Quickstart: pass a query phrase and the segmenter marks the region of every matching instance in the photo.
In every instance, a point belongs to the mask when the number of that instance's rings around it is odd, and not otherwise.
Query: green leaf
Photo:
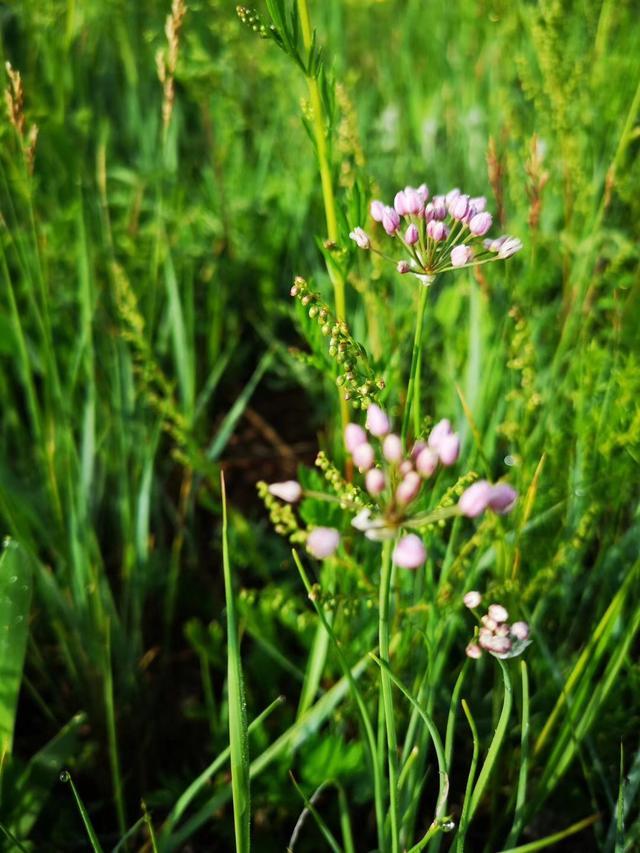
[[[9,755],[11,754],[16,712],[23,671],[28,633],[28,618],[32,594],[33,578],[33,570],[31,558],[23,548],[13,540],[7,538],[0,561],[0,774]]]
[[[236,614],[228,547],[227,526],[227,509],[224,476],[221,472],[221,486],[223,521],[222,529],[223,565],[227,619],[228,673],[229,736],[230,740],[232,786],[236,847],[237,853],[247,853],[250,849],[250,789],[248,737],[246,707]]]

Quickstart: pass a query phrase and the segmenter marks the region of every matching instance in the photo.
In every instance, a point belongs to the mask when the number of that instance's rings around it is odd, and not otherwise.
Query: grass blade
[[[247,853],[250,849],[250,789],[248,735],[246,709],[234,596],[232,582],[228,547],[226,494],[224,476],[221,471],[223,565],[227,621],[229,729],[232,785],[236,847],[237,853]]]
[[[324,820],[315,807],[314,801],[329,783],[323,783],[309,799],[296,781],[292,773],[289,773],[290,777],[293,784],[303,800],[305,804],[305,810],[297,822],[292,839],[289,844],[289,849],[292,850],[295,843],[295,837],[299,828],[302,824],[305,813],[310,813],[313,817],[327,843],[334,853],[342,853],[340,846]]]
[[[81,816],[91,845],[91,849],[96,853],[103,853],[103,851],[87,811],[74,783],[70,773],[64,770],[60,775],[60,781],[70,784],[75,801]]]
[[[31,560],[26,552],[14,540],[6,539],[0,562],[0,800],[3,768],[12,750],[15,719],[23,671],[28,634],[28,619],[32,593],[33,575]]]
[[[479,804],[496,761],[505,736],[512,705],[512,686],[507,666],[501,660],[497,659],[502,671],[504,690],[503,706],[493,738],[472,795],[469,811],[469,823],[472,819]]]

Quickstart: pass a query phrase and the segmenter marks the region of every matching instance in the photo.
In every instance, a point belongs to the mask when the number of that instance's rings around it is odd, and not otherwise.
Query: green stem
[[[391,677],[383,665],[380,670],[382,701],[381,713],[384,718],[387,737],[391,840],[391,853],[398,853],[399,829],[398,821],[397,748]],[[391,552],[392,540],[386,540],[383,544],[379,597],[379,648],[380,658],[386,666],[390,666],[389,657],[390,598],[391,582]]]
[[[420,405],[420,368],[422,349],[422,333],[429,286],[423,284],[420,289],[418,308],[417,313],[409,381],[408,384],[402,430],[402,440],[406,443],[412,407],[414,412],[414,438],[418,436],[421,418]]]
[[[327,122],[323,106],[320,88],[317,78],[306,72],[312,114],[311,119],[313,127],[322,190],[328,241],[335,246],[339,243],[339,232],[336,202],[333,185],[331,162],[327,134]],[[336,317],[338,321],[346,321],[345,279],[341,271],[334,264],[327,264],[327,270],[333,286]],[[297,0],[303,45],[308,56],[313,42],[313,31],[311,23],[308,0]],[[343,430],[349,420],[348,404],[339,390],[340,411]]]
[[[119,832],[121,836],[125,835],[127,824],[124,801],[121,769],[119,755],[115,710],[111,647],[111,626],[107,620],[106,629],[106,647],[104,681],[104,695],[107,729],[108,747],[117,820]]]

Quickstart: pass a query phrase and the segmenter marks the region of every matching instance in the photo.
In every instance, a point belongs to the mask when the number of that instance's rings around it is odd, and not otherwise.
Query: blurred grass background
[[[22,548],[21,572],[34,581],[33,605],[17,604],[29,624],[25,671],[0,808],[0,821],[42,850],[85,849],[81,825],[57,772],[70,763],[105,844],[136,819],[142,795],[161,821],[182,791],[227,744],[218,465],[225,466],[232,509],[230,555],[243,587],[240,609],[250,719],[283,692],[288,702],[253,735],[252,756],[295,723],[298,688],[313,635],[312,619],[283,546],[270,534],[253,497],[253,481],[285,478],[329,441],[337,410],[329,380],[289,355],[303,321],[287,296],[293,274],[313,275],[329,299],[330,289],[315,240],[324,236],[322,201],[313,149],[299,114],[306,87],[285,56],[242,26],[230,2],[190,1],[182,29],[173,114],[165,134],[155,52],[165,48],[166,2],[22,0],[0,3],[1,58],[22,74],[26,128],[38,125],[32,174],[22,141],[6,117],[0,123],[0,525]],[[448,582],[438,588],[438,607],[455,610],[454,592],[468,575],[521,603],[536,629],[531,713],[539,735],[570,673],[577,673],[550,742],[540,746],[534,827],[543,834],[597,810],[607,814],[579,849],[605,849],[618,783],[620,741],[637,776],[639,673],[632,652],[640,614],[637,597],[640,364],[638,350],[640,28],[635,3],[593,0],[522,2],[326,0],[311,11],[337,81],[332,153],[346,249],[359,185],[390,198],[396,187],[425,180],[435,192],[458,186],[489,197],[504,226],[526,243],[518,259],[475,280],[441,281],[429,307],[423,396],[434,415],[463,414],[455,385],[459,384],[483,443],[479,450],[467,428],[466,460],[477,467],[485,456],[494,477],[512,468],[515,484],[536,503],[513,537],[489,524],[479,529],[471,556],[454,562]],[[359,805],[364,798],[361,745],[349,737],[352,710],[348,703],[292,757],[290,746],[254,787],[255,849],[281,849],[302,806],[285,772],[293,760],[309,785],[331,761]],[[408,372],[414,291],[407,283],[352,256],[347,293],[351,326],[386,372],[389,407],[398,409],[400,380]],[[199,851],[232,844],[232,820],[223,803],[182,839]],[[351,612],[342,626],[355,661],[369,647]],[[368,618],[355,581],[344,592],[365,626]],[[573,669],[599,623],[603,630],[583,667]],[[331,659],[322,682],[327,690],[340,675]],[[480,698],[491,680],[483,670],[475,691]],[[31,758],[55,739],[44,762]],[[434,565],[449,558],[433,545]]]

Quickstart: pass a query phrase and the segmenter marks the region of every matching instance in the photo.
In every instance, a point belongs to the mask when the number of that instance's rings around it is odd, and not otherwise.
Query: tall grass
[[[575,849],[633,850],[638,843],[637,674],[632,655],[638,634],[638,473],[640,437],[638,347],[640,34],[633,4],[606,0],[518,2],[269,2],[259,7],[262,23],[289,27],[295,51],[255,37],[226,2],[192,0],[181,25],[171,120],[162,120],[166,88],[157,77],[156,53],[167,55],[166,2],[118,3],[23,0],[0,9],[0,58],[22,74],[25,125],[0,120],[0,520],[13,541],[0,562],[0,671],[0,823],[6,843],[60,850],[85,838],[73,798],[57,776],[70,766],[97,844],[123,844],[142,849],[156,826],[159,850],[234,845],[229,726],[244,702],[231,690],[225,650],[222,539],[239,588],[228,629],[241,635],[250,753],[253,849],[282,849],[294,832],[295,849],[319,849],[330,838],[354,849],[387,848],[385,754],[395,770],[393,836],[409,849],[449,817],[456,830],[427,837],[428,849],[539,849],[575,835]],[[378,641],[378,550],[364,543],[316,572],[269,533],[251,494],[253,480],[292,477],[315,443],[341,463],[340,430],[350,412],[335,390],[335,366],[315,322],[287,296],[294,273],[306,276],[367,350],[372,370],[385,378],[381,402],[414,434],[428,416],[449,417],[461,428],[464,466],[492,480],[507,473],[522,497],[509,520],[454,521],[447,539],[430,529],[425,572],[389,578],[388,647]],[[521,235],[526,249],[508,265],[441,279],[425,294],[353,247],[347,233],[365,222],[368,199],[423,180],[442,192],[456,184],[487,195],[505,230]],[[534,629],[526,670],[463,662],[468,630],[459,595],[475,586],[524,616]],[[411,419],[407,404],[416,315],[425,316]],[[305,523],[337,524],[340,510],[305,500]],[[223,538],[219,468],[226,469],[228,528]],[[319,473],[301,468],[298,475],[308,489],[322,488]],[[288,413],[303,396],[304,424]],[[149,824],[138,809],[141,795],[150,806]],[[450,788],[441,798],[442,758]],[[438,499],[452,483],[437,481]]]

